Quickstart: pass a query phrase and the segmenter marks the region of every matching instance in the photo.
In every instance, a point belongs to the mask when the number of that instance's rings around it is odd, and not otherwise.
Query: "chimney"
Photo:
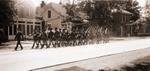
[[[42,1],[41,4],[41,8],[45,6],[46,5],[44,1]]]
[[[62,0],[60,0],[59,4],[62,5]]]

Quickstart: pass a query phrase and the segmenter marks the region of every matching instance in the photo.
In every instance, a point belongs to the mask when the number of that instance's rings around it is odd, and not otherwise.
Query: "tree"
[[[140,18],[140,8],[139,4],[136,0],[132,2],[127,2],[127,4],[125,10],[126,10],[132,13],[132,15],[130,19],[130,20],[134,22]]]
[[[104,25],[110,25],[110,24],[112,20],[112,16],[110,6],[106,4],[108,3],[104,2],[104,4],[94,3],[90,0],[85,0],[83,1],[78,4],[82,11],[84,11],[86,13],[88,13],[86,14],[90,17],[89,21],[93,23],[91,24]]]
[[[0,0],[0,45],[2,41],[3,42],[4,42],[8,40],[8,26],[12,24],[14,21],[15,11],[15,7],[14,9],[15,2],[11,0]]]
[[[100,20],[101,20],[101,23],[104,24],[109,24],[113,22],[112,10],[115,9],[120,10],[120,9],[128,11],[133,14],[132,15],[130,18],[130,21],[134,21],[133,22],[140,18],[140,10],[139,3],[136,1],[130,1],[124,2],[116,1],[112,2],[114,1],[112,0],[113,1],[109,3],[106,1],[102,1],[101,4],[96,3],[92,3],[92,1],[90,0],[85,0],[79,3],[80,9],[81,7],[83,11],[84,11],[90,16],[92,20],[97,20],[95,19]]]
[[[11,24],[14,20],[15,13],[14,2],[15,1],[9,0],[0,0],[0,26],[7,26]]]

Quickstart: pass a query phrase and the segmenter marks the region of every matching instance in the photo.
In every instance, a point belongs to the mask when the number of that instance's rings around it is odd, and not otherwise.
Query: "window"
[[[41,30],[40,26],[36,25],[35,28],[36,29],[37,29]]]
[[[14,34],[12,32],[12,26],[10,26],[9,29],[9,35],[10,35]]]
[[[14,25],[14,35],[16,35],[17,29],[17,25],[15,23]]]
[[[22,31],[25,36],[25,25],[22,25]]]
[[[25,23],[25,21],[18,21],[18,23]]]
[[[40,24],[40,22],[35,22],[35,24]]]
[[[31,33],[30,34],[34,33],[33,32],[33,25],[31,25]]]
[[[26,22],[29,24],[33,24],[33,22]]]
[[[48,18],[51,18],[51,11],[48,11]]]
[[[29,35],[29,31],[30,31],[29,25],[27,25],[27,35]]]

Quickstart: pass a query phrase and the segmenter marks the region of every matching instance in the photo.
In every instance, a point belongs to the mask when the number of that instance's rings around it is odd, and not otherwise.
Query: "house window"
[[[18,23],[25,23],[25,21],[18,21]]]
[[[26,22],[29,24],[33,24],[33,22]]]
[[[16,35],[17,29],[17,25],[15,23],[14,25],[14,35]]]
[[[30,34],[29,30],[30,32],[30,27],[31,26],[27,25],[27,34],[28,36]]]
[[[12,35],[12,26],[10,26],[9,29],[9,35]]]
[[[51,11],[48,11],[48,18],[51,18]]]
[[[40,22],[35,22],[35,24],[40,24]]]
[[[22,31],[25,36],[25,25],[22,25]]]
[[[33,32],[33,25],[31,25],[31,33],[30,34],[34,33]]]

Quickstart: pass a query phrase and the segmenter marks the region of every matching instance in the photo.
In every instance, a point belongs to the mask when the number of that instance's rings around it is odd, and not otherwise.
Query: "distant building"
[[[37,7],[36,10],[36,15],[37,19],[41,19],[40,20],[45,22],[45,24],[43,25],[47,26],[43,28],[47,28],[49,27],[54,28],[67,29],[71,29],[71,25],[70,27],[71,23],[68,23],[64,22],[65,18],[68,16],[67,13],[67,12],[64,6],[60,4],[52,3],[46,4],[43,2],[42,2],[40,7]]]
[[[128,35],[127,30],[126,31],[127,26],[126,25],[130,23],[130,16],[133,14],[129,12],[120,8],[121,9],[112,10],[113,20],[114,22],[113,23],[111,22],[113,25],[112,24],[111,29],[115,36],[123,36]],[[95,5],[95,7],[100,8],[100,6],[106,7],[110,8],[108,7],[114,6],[117,4],[115,3],[124,4],[128,2],[132,2],[134,0],[93,0],[93,2]]]
[[[112,27],[112,31],[115,32],[115,35],[124,36],[131,36],[129,35],[133,32],[130,32],[132,28],[130,25],[127,25],[131,23],[130,20],[130,16],[133,14],[125,10],[121,9],[122,10],[119,10],[113,13],[114,22]]]
[[[141,34],[145,34],[143,33],[147,34],[146,33],[148,34],[149,36],[150,34],[149,35],[148,33],[150,33],[150,28],[149,30],[150,26],[149,22],[150,24],[150,18],[149,20],[150,16],[150,0],[146,0],[146,4],[145,5],[142,9],[141,15],[143,16],[134,23],[137,24],[141,27],[140,28],[139,33]]]
[[[149,8],[150,10],[150,0],[146,0],[146,4],[145,5],[142,9],[142,16],[144,17],[148,17],[150,12]]]

